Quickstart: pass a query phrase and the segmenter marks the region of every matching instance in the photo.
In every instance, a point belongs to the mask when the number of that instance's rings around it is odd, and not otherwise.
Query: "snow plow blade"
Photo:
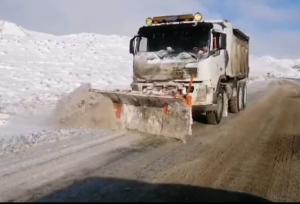
[[[122,127],[128,129],[156,135],[161,135],[176,138],[185,141],[185,137],[192,134],[192,115],[191,106],[189,106],[184,98],[177,98],[172,96],[150,95],[145,94],[135,91],[103,91],[95,89],[90,89],[90,91],[101,94],[106,97],[107,97],[113,102],[116,116]]]

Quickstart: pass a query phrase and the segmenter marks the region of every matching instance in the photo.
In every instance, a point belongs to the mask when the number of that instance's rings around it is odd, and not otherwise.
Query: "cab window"
[[[222,33],[214,32],[213,35],[212,41],[213,40],[212,50],[215,50],[226,49],[226,35]]]

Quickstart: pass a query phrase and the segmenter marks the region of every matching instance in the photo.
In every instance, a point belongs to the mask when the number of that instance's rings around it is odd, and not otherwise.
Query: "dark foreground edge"
[[[244,193],[235,192],[202,187],[174,184],[153,184],[137,181],[112,178],[96,178],[91,178],[75,183],[68,187],[62,190],[60,190],[42,198],[38,199],[33,199],[30,201],[47,202],[102,202],[179,202],[206,201],[210,202],[229,201],[238,202],[236,201],[253,202],[271,202],[260,197]]]

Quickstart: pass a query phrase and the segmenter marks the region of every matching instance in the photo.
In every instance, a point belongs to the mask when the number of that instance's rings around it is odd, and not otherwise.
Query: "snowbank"
[[[13,23],[5,21],[0,21],[0,33],[2,37],[5,36],[10,36],[8,35],[22,37],[26,36],[26,32],[22,27],[18,26]]]

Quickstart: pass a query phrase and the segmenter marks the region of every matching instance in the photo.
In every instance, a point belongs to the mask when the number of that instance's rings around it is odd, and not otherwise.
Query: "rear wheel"
[[[236,113],[239,112],[238,105],[238,92],[237,88],[235,88],[236,92],[236,95],[231,97],[230,101],[229,99],[229,105],[228,103],[229,107],[229,111],[232,113]]]
[[[238,98],[238,111],[239,111],[243,110],[244,106],[243,108],[243,89],[244,85],[243,84],[239,84],[238,87],[238,94],[237,92]]]
[[[221,120],[223,115],[224,105],[224,100],[223,93],[218,93],[217,98],[217,106],[216,110],[206,112],[206,117],[208,125],[209,124],[216,124],[220,123]]]
[[[247,86],[246,82],[243,86],[243,109],[245,109],[247,105]]]
[[[229,111],[232,113],[237,113],[242,110],[243,110],[245,106],[244,105],[244,95],[245,97],[244,92],[245,84],[238,84],[236,88],[236,95],[232,97],[229,101]]]

